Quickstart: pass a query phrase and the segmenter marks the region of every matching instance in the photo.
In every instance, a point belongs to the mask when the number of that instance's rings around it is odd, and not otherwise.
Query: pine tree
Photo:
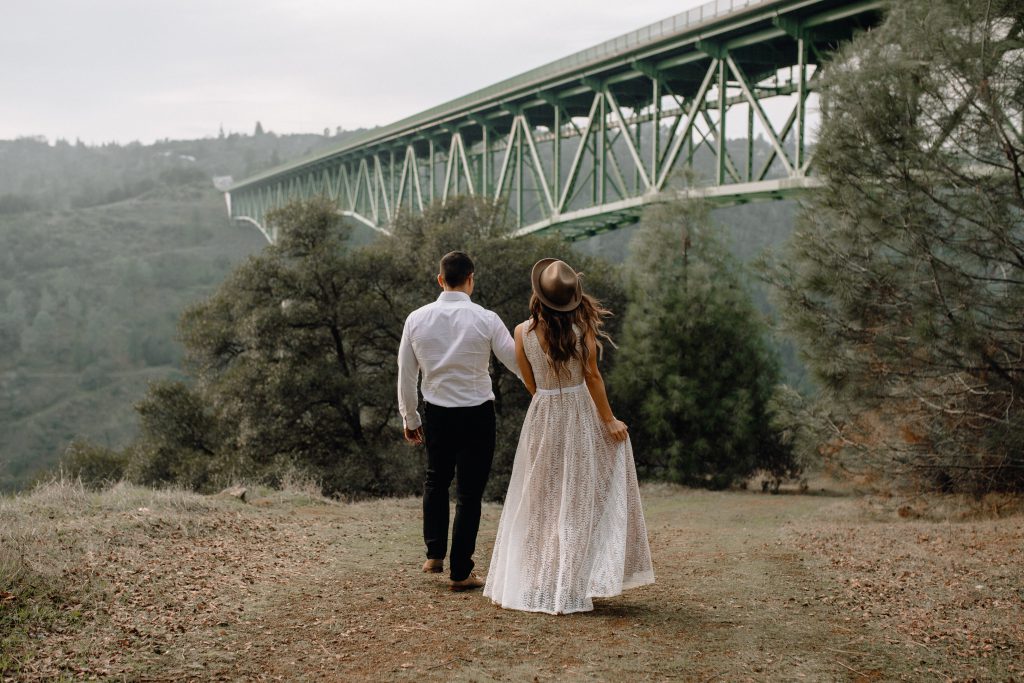
[[[627,263],[627,289],[629,300],[617,363],[611,379],[614,400],[625,399],[624,415],[636,438],[638,464],[647,474],[686,484],[719,488],[744,479],[763,466],[780,476],[797,472],[789,452],[772,429],[769,402],[779,378],[779,368],[765,341],[766,331],[742,283],[739,269],[709,227],[707,207],[697,203],[664,205],[646,212]]]
[[[882,27],[857,37],[826,71],[821,130],[814,165],[826,186],[812,197],[776,276],[788,326],[803,343],[804,357],[848,414],[841,438],[862,447],[858,460],[895,472],[917,473],[935,486],[976,490],[1024,487],[1024,168],[1024,52],[1024,4],[1016,0],[983,3],[960,0],[904,0],[893,5]]]

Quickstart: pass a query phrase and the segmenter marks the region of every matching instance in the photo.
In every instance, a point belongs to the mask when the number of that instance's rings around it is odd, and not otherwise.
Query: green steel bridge
[[[726,203],[792,197],[815,187],[809,120],[814,116],[821,73],[831,53],[855,33],[879,24],[884,4],[881,0],[716,0],[401,120],[360,134],[334,149],[291,162],[232,185],[226,195],[231,217],[255,224],[272,243],[277,237],[265,220],[266,212],[297,198],[325,195],[337,204],[339,213],[385,233],[399,212],[420,212],[428,204],[460,194],[485,196],[506,204],[519,234],[553,231],[575,240],[637,221],[644,205],[684,194]]]

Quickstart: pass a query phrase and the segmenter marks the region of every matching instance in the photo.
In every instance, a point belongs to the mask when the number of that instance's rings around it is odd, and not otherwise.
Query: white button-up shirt
[[[444,290],[437,300],[412,312],[406,319],[398,353],[398,405],[406,429],[415,429],[421,425],[416,384],[418,372],[423,372],[422,392],[425,402],[444,407],[472,407],[494,399],[488,367],[491,352],[516,375],[520,376],[512,337],[498,315],[472,302],[467,293]]]

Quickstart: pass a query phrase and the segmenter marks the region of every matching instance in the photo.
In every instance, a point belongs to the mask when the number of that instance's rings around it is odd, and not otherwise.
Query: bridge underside
[[[644,205],[679,196],[701,196],[722,204],[791,197],[815,187],[809,125],[817,107],[817,92],[828,55],[856,31],[868,29],[880,20],[881,2],[838,0],[719,0],[383,128],[376,129],[334,151],[289,164],[233,186],[227,199],[232,217],[255,223],[272,242],[277,238],[265,220],[267,212],[294,199],[325,195],[337,204],[340,213],[384,232],[401,212],[421,212],[427,204],[461,194],[484,196],[506,205],[519,234],[554,231],[575,240],[637,221]]]

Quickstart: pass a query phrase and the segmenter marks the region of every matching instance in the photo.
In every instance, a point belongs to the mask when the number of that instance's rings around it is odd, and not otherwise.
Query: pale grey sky
[[[515,0],[500,3],[477,0],[80,0],[11,1],[4,3],[0,65],[0,140],[34,134],[93,143],[215,136],[221,124],[226,131],[251,132],[257,120],[274,132],[313,132],[384,124],[703,3],[699,0]]]

